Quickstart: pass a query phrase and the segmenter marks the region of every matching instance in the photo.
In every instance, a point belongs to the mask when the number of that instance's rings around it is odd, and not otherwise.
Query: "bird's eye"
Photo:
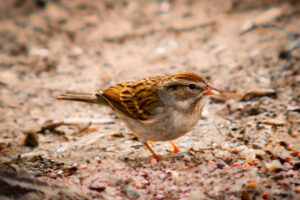
[[[192,90],[196,88],[195,84],[190,84],[188,85],[189,89],[191,89]]]

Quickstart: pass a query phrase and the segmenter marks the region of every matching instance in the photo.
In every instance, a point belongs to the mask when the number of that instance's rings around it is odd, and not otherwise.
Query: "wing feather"
[[[123,105],[121,101],[120,96],[122,90],[126,84],[125,82],[122,86],[122,84],[119,84],[104,90],[104,91],[98,93],[98,95],[100,95],[108,102],[111,107],[117,111],[122,113],[128,116],[130,116],[130,115],[127,110]]]
[[[159,76],[155,76],[157,77],[151,77],[142,79],[135,82],[128,83],[124,88],[122,91],[120,96],[122,104],[133,117],[142,120],[147,120],[152,118],[154,113],[154,111],[157,107],[161,106],[161,104],[158,98],[159,98],[157,94],[157,84],[165,77]]]
[[[125,115],[134,118],[142,120],[147,120],[152,118],[154,111],[157,107],[162,106],[158,98],[157,91],[157,85],[160,80],[165,77],[158,76],[156,77],[151,77],[132,82],[121,84],[116,85],[107,89],[98,94],[104,97],[108,102],[112,108]]]

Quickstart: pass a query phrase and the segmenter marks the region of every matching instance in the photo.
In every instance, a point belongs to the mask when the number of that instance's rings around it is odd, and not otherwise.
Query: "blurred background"
[[[204,75],[212,85],[222,92],[223,96],[211,99],[203,113],[204,121],[197,126],[195,131],[179,140],[179,147],[185,151],[191,147],[216,146],[225,144],[227,132],[236,136],[233,143],[249,146],[255,144],[257,148],[263,149],[270,139],[280,147],[278,151],[280,155],[290,155],[290,152],[298,152],[292,160],[299,163],[299,141],[300,68],[299,64],[300,54],[300,5],[298,0],[168,0],[96,0],[0,0],[0,153],[0,166],[8,168],[24,168],[25,162],[17,161],[18,156],[29,152],[34,153],[41,152],[53,160],[53,149],[55,159],[61,162],[67,160],[81,162],[82,155],[77,155],[73,152],[84,152],[86,157],[92,160],[99,153],[107,155],[108,162],[117,162],[114,151],[120,152],[120,157],[128,155],[134,158],[145,157],[149,155],[137,147],[134,141],[125,136],[125,143],[109,139],[106,144],[101,136],[110,138],[112,133],[129,132],[122,126],[108,126],[112,121],[110,112],[96,106],[74,103],[58,102],[52,97],[66,91],[93,92],[103,89],[117,83],[154,75],[168,75],[185,71],[195,72]],[[53,135],[39,134],[39,141],[32,146],[38,148],[24,147],[23,140],[28,130],[35,130],[48,121],[62,121],[74,117],[100,120],[104,125],[98,127],[98,132],[86,134],[84,138],[72,133],[75,129],[65,128],[60,130],[60,139]],[[29,171],[33,174],[37,174],[36,168],[32,166]],[[210,123],[220,124],[219,128],[206,125]],[[167,146],[156,147],[158,152],[163,151]],[[294,150],[283,148],[287,142]],[[48,172],[42,171],[40,175],[49,176]],[[199,155],[200,161],[203,155],[199,152],[192,155]],[[155,188],[149,192],[155,197]],[[226,158],[225,154],[220,155],[221,160]],[[291,196],[296,188],[290,188]],[[55,156],[65,152],[64,157]],[[89,156],[90,149],[95,153]],[[207,160],[215,158],[216,153]],[[268,185],[277,184],[270,181]],[[204,132],[210,135],[204,137]],[[71,150],[66,150],[69,144]],[[117,175],[111,180],[117,180]],[[216,192],[214,197],[220,197]],[[245,139],[241,142],[238,137]],[[180,158],[176,163],[181,163]]]
[[[45,120],[36,116],[49,115],[48,105],[55,102],[49,97],[66,90],[93,92],[117,83],[152,75],[168,75],[184,71],[192,71],[206,76],[214,86],[225,92],[244,93],[254,88],[272,88],[283,92],[286,99],[299,103],[299,69],[299,48],[299,3],[295,0],[264,0],[260,1],[242,0],[233,0],[221,1],[217,0],[155,1],[122,1],[42,0],[9,0],[0,2],[0,68],[2,120],[14,122],[13,129],[15,125],[23,127],[26,123],[16,118],[16,112],[22,116],[26,115],[31,122],[33,117],[39,122]]]

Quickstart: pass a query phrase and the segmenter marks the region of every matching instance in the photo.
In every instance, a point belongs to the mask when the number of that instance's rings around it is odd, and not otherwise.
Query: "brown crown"
[[[206,82],[206,81],[203,77],[198,75],[194,73],[188,72],[181,72],[183,73],[179,73],[175,75],[174,75],[171,77],[170,78],[182,79],[195,82]]]

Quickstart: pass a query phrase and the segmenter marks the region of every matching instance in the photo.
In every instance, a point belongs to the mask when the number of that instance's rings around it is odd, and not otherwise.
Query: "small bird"
[[[219,94],[218,90],[208,85],[207,81],[201,76],[194,73],[187,72],[183,72],[170,76],[154,76],[145,78],[130,82],[125,82],[97,92],[93,94],[69,92],[55,97],[60,100],[64,100],[79,101],[89,103],[102,105],[110,107],[120,118],[131,131],[138,137],[140,142],[150,150],[156,160],[162,159],[152,149],[147,142],[152,141],[169,141],[173,147],[173,153],[179,152],[178,147],[171,141],[190,131],[197,123],[201,116],[201,112],[207,96]]]

